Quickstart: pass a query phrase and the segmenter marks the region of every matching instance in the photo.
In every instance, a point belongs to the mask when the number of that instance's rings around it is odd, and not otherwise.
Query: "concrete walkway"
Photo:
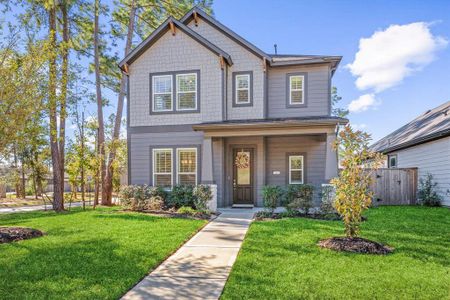
[[[206,226],[176,252],[121,298],[124,299],[218,299],[220,296],[232,267],[236,259],[243,240],[256,210],[248,209],[222,209],[222,214]]]
[[[24,206],[16,207],[4,208],[0,208],[0,214],[3,213],[16,213],[34,211],[48,210],[52,210],[52,205],[50,204],[46,204],[48,205],[40,205]],[[70,207],[80,207],[82,206],[82,202],[75,202],[71,203]],[[65,208],[68,209],[69,207],[69,203],[65,203]],[[86,206],[89,206],[89,202],[86,202]]]

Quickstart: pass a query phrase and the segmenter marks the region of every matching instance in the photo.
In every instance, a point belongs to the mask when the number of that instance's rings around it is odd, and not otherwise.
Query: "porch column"
[[[337,151],[333,149],[332,143],[336,140],[336,133],[329,133],[327,134],[326,143],[326,160],[325,175],[325,179],[328,180],[338,176],[338,162]]]
[[[204,137],[201,156],[202,156],[201,165],[201,183],[206,184],[210,184],[214,183],[213,176],[213,165],[212,144],[212,138],[210,137]]]

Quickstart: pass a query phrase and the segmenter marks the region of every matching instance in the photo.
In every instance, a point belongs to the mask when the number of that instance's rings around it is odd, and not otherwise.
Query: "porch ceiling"
[[[336,125],[341,124],[347,124],[348,120],[343,118],[333,117],[306,117],[304,118],[280,119],[237,120],[230,120],[226,121],[193,125],[193,129],[196,131],[203,131],[205,136],[212,137],[250,136],[288,135],[309,134],[316,134],[331,133],[335,132]]]

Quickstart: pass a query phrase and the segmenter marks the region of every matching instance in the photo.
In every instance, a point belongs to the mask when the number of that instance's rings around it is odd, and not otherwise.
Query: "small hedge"
[[[182,207],[190,207],[190,208],[202,211],[206,211],[208,202],[212,199],[212,192],[210,186],[204,185],[199,185],[195,186],[189,185],[178,185],[173,187],[171,191],[167,191],[159,187],[152,187],[145,185],[131,185],[122,187],[120,194],[120,199],[121,203],[124,208],[137,211],[150,210],[162,210],[170,208],[178,209]]]

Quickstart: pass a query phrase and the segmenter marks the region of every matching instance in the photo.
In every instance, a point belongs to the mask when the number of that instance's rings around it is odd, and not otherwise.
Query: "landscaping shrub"
[[[307,184],[301,184],[297,185],[289,185],[287,189],[286,196],[285,206],[287,210],[302,210],[305,214],[309,214],[309,210],[312,206],[313,198],[314,186]]]
[[[333,145],[335,149],[339,151],[340,161],[343,168],[338,177],[331,180],[336,189],[336,194],[334,206],[342,218],[345,226],[345,233],[347,237],[357,237],[359,233],[359,229],[362,218],[362,214],[371,204],[371,199],[374,193],[369,189],[372,182],[372,173],[381,166],[383,159],[382,155],[369,149],[370,135],[361,131],[354,131],[351,127],[347,125],[339,132],[337,140]]]
[[[208,202],[212,200],[213,195],[212,194],[211,187],[207,185],[198,185],[193,188],[194,201],[194,205],[197,210],[207,211],[208,209]]]
[[[194,187],[191,185],[177,185],[173,187],[171,192],[170,192],[168,204],[173,207],[178,208],[182,207],[183,206],[189,206],[193,208],[195,207],[194,198],[195,200],[194,193],[193,194]]]
[[[197,214],[197,211],[191,207],[189,206],[182,206],[176,211],[180,214],[184,214],[193,216]]]
[[[334,204],[333,204],[335,196],[335,190],[333,186],[331,185],[322,185],[321,194],[321,203],[320,208],[322,213],[327,214],[333,214],[337,213],[336,209],[334,208]]]
[[[167,194],[162,188],[156,187],[150,187],[146,185],[141,186],[139,185],[129,185],[122,188],[120,192],[120,199],[121,203],[124,208],[137,211],[148,210],[159,210],[163,209],[165,205],[165,201]]]
[[[428,173],[425,178],[426,179],[420,178],[420,186],[418,192],[419,203],[425,206],[440,206],[442,198],[441,197],[436,191],[437,183],[433,181],[433,175]]]
[[[281,202],[283,195],[283,191],[281,187],[280,186],[271,185],[267,185],[262,188],[263,199],[263,204],[265,209],[271,212],[273,212],[277,206],[277,204]]]

